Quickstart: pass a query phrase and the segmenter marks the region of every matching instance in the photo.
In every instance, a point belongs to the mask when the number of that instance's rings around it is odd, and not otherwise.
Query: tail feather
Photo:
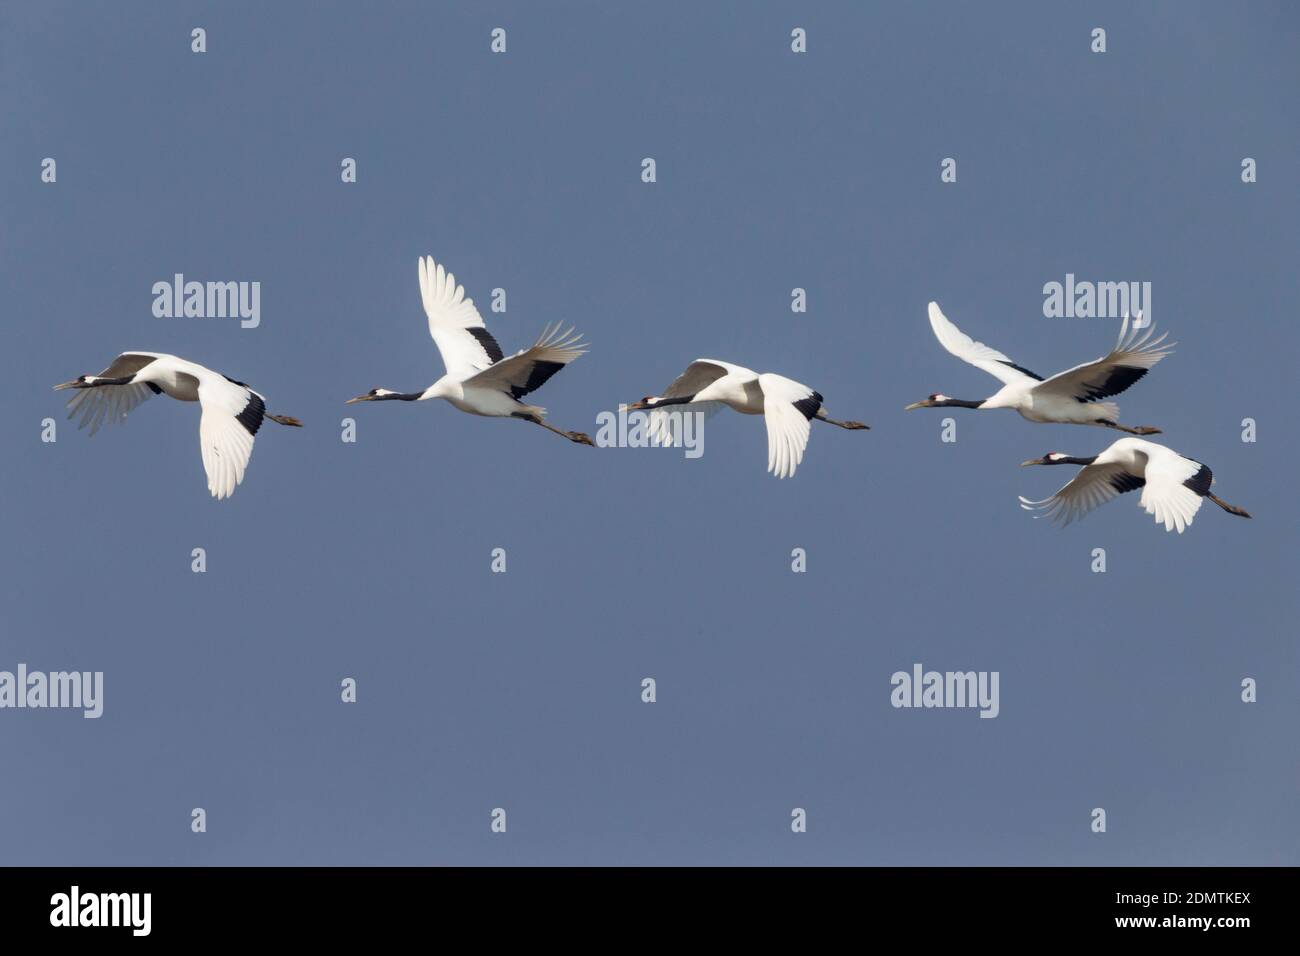
[[[1098,418],[1103,418],[1112,422],[1118,422],[1119,418],[1119,407],[1117,403],[1113,402],[1096,402],[1090,404],[1090,411],[1096,410]]]

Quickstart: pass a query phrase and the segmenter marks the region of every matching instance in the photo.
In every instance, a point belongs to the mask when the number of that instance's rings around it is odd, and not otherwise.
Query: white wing
[[[1184,484],[1201,470],[1202,464],[1185,458],[1162,446],[1153,446],[1160,450],[1150,452],[1145,470],[1146,481],[1139,504],[1149,514],[1153,515],[1157,524],[1163,524],[1166,531],[1176,530],[1181,534],[1192,522],[1203,501],[1202,497]]]
[[[562,332],[559,323],[546,328],[533,346],[501,360],[465,380],[465,386],[492,387],[509,394],[517,400],[540,387],[561,368],[585,353],[587,345],[573,329]]]
[[[209,375],[199,383],[199,400],[201,405],[200,436],[202,458],[210,492],[217,499],[228,498],[242,481],[253,449],[254,435],[261,423],[265,409],[263,398],[248,387]]]
[[[147,384],[135,383],[124,385],[108,385],[78,390],[68,401],[69,419],[79,417],[78,430],[90,427],[90,434],[94,435],[102,425],[124,422],[130,412],[154,394]]]
[[[1135,327],[1131,329],[1127,315],[1123,321],[1117,343],[1110,353],[1094,361],[1077,366],[1053,376],[1035,387],[1035,393],[1050,393],[1084,402],[1091,402],[1119,394],[1140,379],[1159,361],[1171,353],[1173,343],[1163,345],[1166,333],[1152,340],[1154,325],[1144,330]]]
[[[462,379],[503,359],[502,349],[487,329],[472,300],[465,296],[464,288],[456,283],[455,276],[428,256],[419,259],[419,274],[422,300],[431,333],[449,374]]]
[[[1027,510],[1041,511],[1042,515],[1059,522],[1064,527],[1099,506],[1126,492],[1142,487],[1143,480],[1130,473],[1125,465],[1118,463],[1086,465],[1064,486],[1049,498],[1039,501],[1032,501],[1020,496],[1021,507]]]
[[[684,444],[688,436],[685,423],[685,415],[701,415],[700,421],[706,420],[717,414],[723,406],[719,401],[705,401],[673,406],[662,409],[651,409],[648,415],[647,434],[652,444],[659,447],[676,447]]]
[[[766,373],[757,377],[764,396],[764,411],[769,443],[769,457],[768,470],[778,478],[792,477],[800,463],[809,438],[810,420],[821,406],[821,396],[807,386],[776,374]]]
[[[156,392],[143,382],[121,385],[101,385],[77,390],[67,403],[68,419],[79,418],[78,430],[90,427],[90,434],[94,435],[102,425],[124,422],[128,414]],[[154,361],[160,355],[147,353],[126,352],[119,355],[108,368],[99,374],[97,378],[121,378],[133,375]]]
[[[930,302],[928,307],[930,324],[941,345],[953,355],[989,373],[1007,385],[1030,384],[1041,381],[1041,377],[1017,365],[1003,353],[971,338],[962,332],[944,316],[936,302]]]
[[[700,358],[690,363],[685,371],[674,380],[661,397],[668,398],[684,397],[696,394],[710,384],[728,374],[736,374],[757,379],[757,374],[746,368],[717,360]]]
[[[679,398],[693,395],[724,376],[735,373],[752,378],[758,378],[751,370],[733,364],[710,359],[697,359],[690,364],[685,371],[674,380],[660,398]],[[721,410],[721,403],[710,401],[649,411],[648,434],[653,444],[665,447],[671,447],[684,438],[683,414],[702,413],[707,419]]]

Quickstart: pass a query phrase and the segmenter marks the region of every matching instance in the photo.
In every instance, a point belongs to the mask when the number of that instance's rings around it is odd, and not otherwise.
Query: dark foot
[[[584,433],[578,432],[568,432],[567,436],[572,442],[583,444],[594,447],[594,443],[590,437]]]

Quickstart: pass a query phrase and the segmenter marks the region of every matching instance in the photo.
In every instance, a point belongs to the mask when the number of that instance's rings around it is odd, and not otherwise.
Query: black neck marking
[[[959,407],[977,409],[983,405],[983,400],[978,400],[974,401],[954,399],[944,399],[933,403],[932,407]]]
[[[676,397],[662,398],[652,403],[647,407],[652,409],[670,405],[686,404],[693,401],[695,395]]]

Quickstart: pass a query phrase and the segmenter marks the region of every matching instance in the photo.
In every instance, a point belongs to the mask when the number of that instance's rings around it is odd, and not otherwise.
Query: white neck
[[[445,375],[428,387],[420,396],[420,400],[425,400],[437,398],[446,398],[459,397],[464,393],[459,383],[449,375]]]

